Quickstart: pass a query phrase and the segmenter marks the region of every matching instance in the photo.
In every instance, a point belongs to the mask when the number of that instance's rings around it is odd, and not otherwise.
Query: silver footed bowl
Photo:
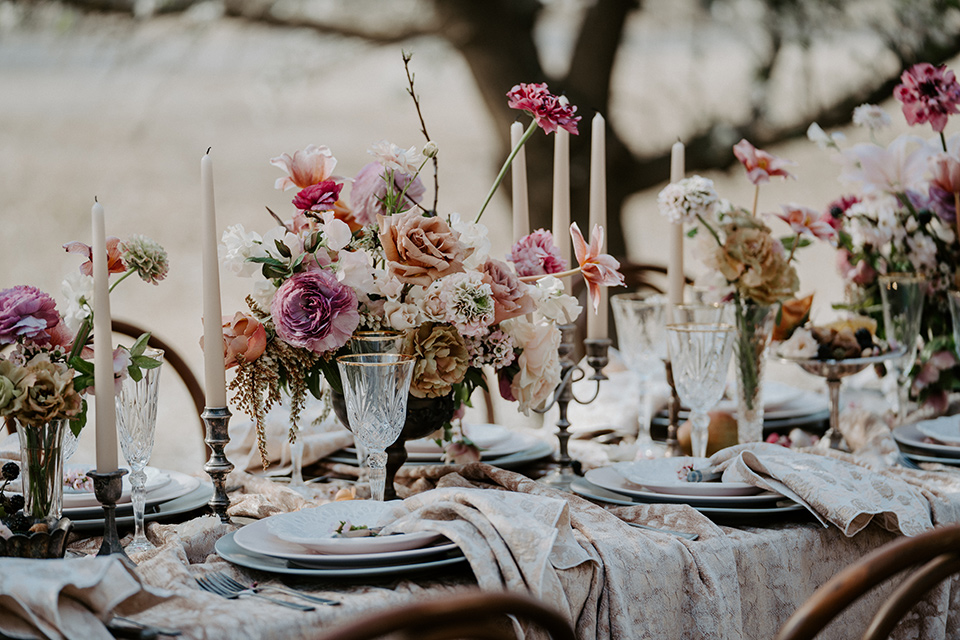
[[[794,363],[809,373],[829,379],[837,380],[860,372],[869,366],[900,357],[905,354],[905,350],[898,349],[874,356],[854,358],[836,359],[801,359],[785,356],[780,353],[776,354],[781,361]]]

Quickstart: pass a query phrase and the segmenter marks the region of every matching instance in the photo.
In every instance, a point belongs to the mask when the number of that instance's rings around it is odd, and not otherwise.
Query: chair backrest
[[[960,523],[936,528],[915,537],[898,539],[879,548],[846,568],[820,587],[787,621],[776,636],[776,640],[805,640],[814,638],[836,616],[864,594],[898,573],[918,565],[923,565],[898,586],[879,609],[862,637],[871,640],[887,637],[902,617],[932,588],[944,579],[960,571]]]
[[[570,624],[557,612],[530,596],[504,592],[493,593],[475,591],[431,601],[411,604],[377,613],[364,613],[362,618],[334,629],[320,636],[317,640],[372,640],[390,634],[392,640],[506,640],[514,636],[507,616],[516,616],[519,620],[531,622],[545,631],[555,640],[574,640],[575,636]]]

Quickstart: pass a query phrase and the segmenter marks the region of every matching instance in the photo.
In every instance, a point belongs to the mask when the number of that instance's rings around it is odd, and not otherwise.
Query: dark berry
[[[8,498],[8,502],[10,506],[10,512],[15,512],[23,509],[25,505],[25,501],[23,496],[19,494],[14,494]]]
[[[830,358],[831,345],[828,343],[820,343],[818,347],[817,359],[822,360],[826,360]]]
[[[14,462],[6,462],[3,466],[0,472],[5,480],[12,481],[18,479],[20,472],[20,467]]]
[[[873,345],[873,338],[869,330],[863,327],[856,330],[855,335],[858,344],[862,350],[871,348]]]
[[[7,518],[7,524],[11,531],[16,532],[23,533],[27,532],[32,525],[31,520],[22,512],[18,512]]]

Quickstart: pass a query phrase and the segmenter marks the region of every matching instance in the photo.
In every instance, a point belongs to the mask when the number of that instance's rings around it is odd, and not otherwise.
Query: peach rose
[[[468,255],[467,250],[459,240],[459,233],[451,229],[441,217],[424,217],[416,209],[390,216],[378,215],[380,238],[390,273],[406,283],[428,286],[437,279],[449,274],[464,271],[463,262]]]
[[[223,317],[224,350],[226,367],[230,368],[238,365],[240,360],[247,362],[253,361],[260,357],[265,351],[267,340],[265,327],[257,320],[251,316],[238,311],[232,319],[228,316]]]

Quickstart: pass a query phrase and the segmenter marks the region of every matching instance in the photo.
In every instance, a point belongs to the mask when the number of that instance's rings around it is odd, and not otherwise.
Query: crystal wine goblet
[[[960,356],[960,291],[952,290],[948,292],[948,299],[950,310],[952,323],[954,342],[954,354]]]
[[[410,355],[374,353],[345,355],[337,358],[347,409],[350,428],[356,439],[367,451],[367,459],[370,469],[370,479],[372,500],[384,501],[387,454],[384,450],[396,441],[403,429],[405,423],[407,402],[416,358]]]
[[[897,417],[899,422],[904,423],[908,408],[910,383],[908,375],[916,359],[918,338],[926,289],[926,280],[917,274],[901,273],[893,273],[879,277],[883,314],[885,336],[892,350],[903,349],[904,355],[900,358],[890,359],[889,364],[896,377],[897,385]]]
[[[640,406],[638,416],[637,441],[639,457],[650,458],[662,455],[662,449],[657,449],[649,434],[652,415],[652,387],[655,380],[662,375],[663,363],[666,353],[664,329],[665,325],[666,301],[663,296],[643,293],[627,293],[612,296],[611,300],[617,332],[619,349],[626,365],[635,375],[639,382]]]
[[[680,399],[690,410],[692,452],[695,457],[706,457],[710,418],[708,413],[723,397],[736,329],[730,324],[702,324],[688,323],[667,325],[667,341],[673,369],[674,382]]]
[[[138,552],[154,548],[144,534],[145,490],[146,475],[144,470],[151,456],[154,441],[157,413],[159,382],[164,354],[163,350],[148,348],[143,355],[161,363],[154,368],[142,368],[142,378],[138,381],[128,376],[122,383],[120,392],[116,397],[116,415],[122,453],[130,469],[135,528],[134,540],[126,547],[127,552]]]

